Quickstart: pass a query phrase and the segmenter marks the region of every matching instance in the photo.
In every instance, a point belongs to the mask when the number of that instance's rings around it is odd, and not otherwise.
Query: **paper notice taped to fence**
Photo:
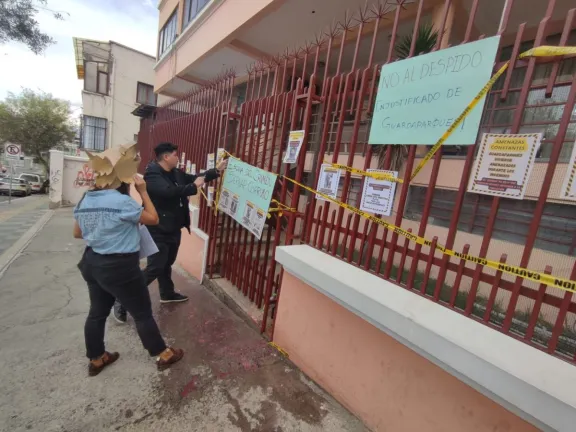
[[[533,134],[483,134],[481,145],[473,169],[468,188],[469,192],[515,199],[523,199],[525,194],[528,182],[541,141],[542,137],[541,133]]]
[[[566,200],[576,201],[576,141],[573,146],[572,152],[570,160],[564,180],[560,195],[560,198]]]
[[[333,199],[336,199],[338,191],[341,174],[341,170],[333,167],[329,164],[322,164],[318,181],[317,190]],[[320,195],[316,194],[316,199],[326,201],[326,199]]]
[[[364,181],[364,185],[360,207],[361,210],[366,211],[384,216],[390,216],[392,212],[396,187],[396,182],[385,180],[377,180],[367,176]],[[378,169],[368,169],[367,172],[389,174],[396,178],[398,177],[398,172]]]

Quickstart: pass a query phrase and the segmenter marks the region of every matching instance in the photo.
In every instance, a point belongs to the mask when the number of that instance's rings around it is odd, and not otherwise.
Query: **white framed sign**
[[[207,170],[216,168],[215,167],[215,154],[213,153],[211,153],[207,155]]]
[[[392,212],[396,187],[396,182],[393,182],[385,180],[377,180],[370,177],[365,177],[364,185],[360,207],[361,210],[385,216],[390,216]],[[390,174],[397,178],[399,172],[379,169],[368,169],[367,172]]]
[[[560,198],[566,200],[576,201],[576,143],[575,141],[572,151],[566,174],[564,180],[560,194]]]
[[[4,147],[5,151],[5,155],[6,159],[16,160],[20,160],[20,157],[23,156],[21,145],[17,144],[9,143],[5,143]]]
[[[514,199],[523,199],[525,194],[529,178],[531,174],[542,137],[542,133],[526,134],[493,134],[487,133],[482,136],[481,146],[477,155],[468,187],[468,192]]]
[[[297,162],[300,151],[303,143],[305,132],[303,129],[298,131],[291,131],[289,135],[288,143],[286,151],[284,158],[283,163],[287,163],[292,164]]]
[[[321,168],[317,187],[317,191],[329,196],[333,199],[336,199],[341,175],[341,170],[333,167],[329,164],[322,164]],[[316,197],[319,200],[327,201],[325,198],[317,194]]]

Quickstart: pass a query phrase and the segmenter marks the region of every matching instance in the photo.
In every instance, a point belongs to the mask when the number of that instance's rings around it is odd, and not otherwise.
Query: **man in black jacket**
[[[178,169],[179,159],[176,145],[164,142],[158,145],[155,149],[156,160],[148,165],[144,176],[148,193],[159,215],[159,225],[147,227],[159,250],[159,252],[147,258],[147,266],[144,272],[147,285],[158,279],[161,303],[187,302],[188,297],[176,292],[171,278],[172,266],[176,259],[181,239],[181,228],[186,227],[190,232],[190,214],[188,204],[188,197],[197,194],[199,188],[219,177],[221,173],[227,166],[226,160],[222,161],[216,169],[211,169],[198,176],[186,174]],[[114,308],[114,316],[118,322],[126,323],[126,311],[118,302]]]

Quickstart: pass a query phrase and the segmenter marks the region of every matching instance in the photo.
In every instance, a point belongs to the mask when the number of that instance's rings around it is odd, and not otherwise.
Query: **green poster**
[[[495,36],[385,65],[382,67],[368,144],[433,145],[451,125],[489,80],[492,73],[500,37]],[[444,145],[475,145],[484,105],[484,97],[448,139]]]
[[[266,220],[276,181],[276,175],[250,165],[234,158],[230,158],[228,164],[220,194],[218,208],[230,216],[260,239]]]

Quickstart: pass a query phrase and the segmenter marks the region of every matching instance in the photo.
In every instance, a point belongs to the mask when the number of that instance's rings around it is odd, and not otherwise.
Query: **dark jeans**
[[[164,235],[160,236],[151,234],[159,250],[156,254],[152,255],[147,258],[147,266],[144,272],[147,286],[158,278],[160,297],[165,299],[174,293],[174,284],[171,277],[172,267],[176,259],[181,240],[181,232],[179,232],[169,235]]]
[[[139,253],[126,254],[100,255],[87,248],[79,265],[83,277],[88,285],[90,301],[90,309],[85,325],[85,339],[88,359],[94,359],[99,357],[105,352],[104,337],[106,320],[114,303],[116,297],[135,320],[137,331],[144,347],[151,356],[157,356],[166,349],[166,345],[162,337],[152,314],[151,301],[143,274],[139,267]]]

